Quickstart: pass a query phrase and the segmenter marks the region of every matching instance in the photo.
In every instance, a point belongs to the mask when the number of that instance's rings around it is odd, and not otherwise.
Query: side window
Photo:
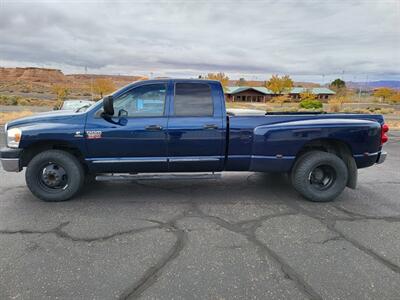
[[[213,103],[211,95],[211,90],[209,84],[195,83],[176,83],[175,87],[174,106],[174,112],[175,116],[213,116]]]
[[[122,115],[130,117],[148,117],[163,116],[164,114],[165,103],[166,93],[166,84],[150,84],[137,87],[122,95],[115,99],[114,100],[114,106],[115,116]]]

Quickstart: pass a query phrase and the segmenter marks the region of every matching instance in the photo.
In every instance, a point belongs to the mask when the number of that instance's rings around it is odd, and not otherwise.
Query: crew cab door
[[[114,97],[114,115],[111,122],[106,120],[98,114],[88,119],[85,132],[87,148],[89,155],[88,161],[97,172],[144,172],[167,171],[168,166],[167,161],[167,150],[166,135],[167,125],[166,106],[167,84],[163,83],[153,83],[136,86],[120,95]],[[126,125],[113,124],[118,122],[122,117],[128,121]]]
[[[205,83],[183,81],[183,82],[176,81],[173,86],[174,91],[172,97],[170,115],[168,122],[168,149],[169,171],[218,171],[222,170],[224,155],[224,151],[225,131],[220,102],[221,102],[221,96],[218,89],[213,89],[211,84]]]

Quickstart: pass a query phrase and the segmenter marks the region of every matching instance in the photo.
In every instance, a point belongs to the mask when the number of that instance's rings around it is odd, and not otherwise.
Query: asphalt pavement
[[[384,145],[389,157],[384,164],[360,170],[357,190],[346,189],[335,202],[321,204],[307,202],[294,191],[284,175],[225,172],[220,180],[209,180],[118,182],[100,182],[88,185],[80,195],[71,201],[59,203],[45,203],[35,198],[26,187],[23,173],[6,173],[0,167],[0,299],[269,299],[400,299],[400,132],[392,133],[389,143]]]

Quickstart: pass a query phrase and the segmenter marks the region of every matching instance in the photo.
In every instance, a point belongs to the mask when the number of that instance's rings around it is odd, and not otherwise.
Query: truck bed
[[[380,139],[380,126],[384,121],[382,115],[352,114],[286,113],[269,115],[261,111],[249,110],[228,110],[227,115],[227,120],[229,136],[228,140],[226,170],[278,171],[289,171],[299,151],[308,143],[326,139],[339,141],[347,144],[354,156],[358,167],[364,167],[373,164],[377,158],[377,149],[381,150]],[[365,157],[364,153],[371,153],[370,157]]]

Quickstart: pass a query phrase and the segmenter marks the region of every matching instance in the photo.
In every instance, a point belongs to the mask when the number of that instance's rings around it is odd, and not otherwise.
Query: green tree
[[[342,79],[339,78],[335,79],[335,80],[331,82],[330,87],[333,88],[340,89],[342,88],[346,88],[346,83]]]
[[[335,90],[336,95],[340,97],[342,96],[346,96],[348,94],[348,90],[347,90],[345,81],[344,81],[339,78],[338,78],[331,82],[330,87],[334,92]]]
[[[280,77],[277,75],[273,75],[266,83],[266,87],[274,93],[277,94],[281,94],[289,92],[293,87],[294,84],[292,79],[287,75]]]

